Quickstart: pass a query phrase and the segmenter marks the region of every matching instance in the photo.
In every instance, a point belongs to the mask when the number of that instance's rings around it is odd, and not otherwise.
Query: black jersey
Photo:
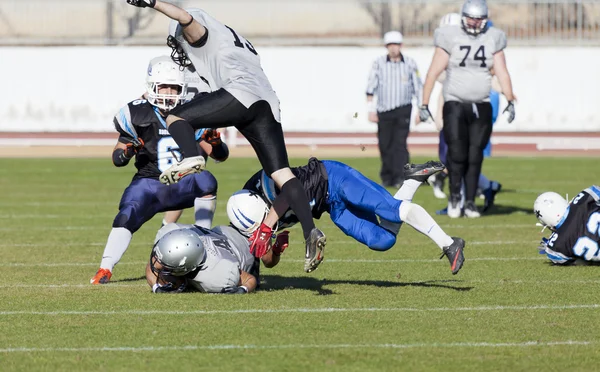
[[[569,205],[562,222],[557,227],[548,240],[548,247],[553,251],[565,256],[570,259],[580,258],[590,261],[600,261],[600,252],[599,247],[600,237],[599,233],[600,221],[600,188],[596,186],[591,186],[578,194]]]
[[[142,178],[154,178],[158,179],[161,173],[172,165],[175,160],[172,151],[180,158],[179,148],[177,144],[171,136],[167,129],[166,123],[159,110],[144,99],[138,99],[129,103],[118,112],[114,119],[114,124],[116,129],[120,135],[118,140],[122,143],[129,143],[135,138],[141,138],[144,142],[144,146],[137,154],[135,160],[135,165],[138,170],[133,179]],[[200,133],[197,133],[198,140]]]
[[[313,217],[318,220],[324,212],[328,212],[329,208],[327,203],[328,187],[328,179],[326,170],[321,161],[314,157],[309,159],[308,164],[304,166],[291,168],[292,172],[301,182],[309,200]],[[260,170],[251,177],[246,183],[243,188],[253,191],[261,195],[269,205],[271,204],[280,191],[271,179],[265,174],[263,170]],[[290,208],[279,220],[279,228],[290,227],[299,222],[297,217]]]

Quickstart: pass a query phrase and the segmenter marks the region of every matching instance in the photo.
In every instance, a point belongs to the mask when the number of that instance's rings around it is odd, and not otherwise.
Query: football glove
[[[261,258],[268,250],[271,246],[273,235],[273,231],[271,227],[263,223],[259,228],[260,229],[255,230],[249,239],[251,243],[250,248],[250,253],[254,255],[257,258]]]
[[[163,285],[156,283],[153,287],[152,289],[153,293],[168,293],[172,294],[179,293],[183,292],[185,289],[185,283],[179,286],[180,287],[175,287],[172,283],[168,283]]]
[[[144,146],[144,141],[140,138],[135,139],[126,145],[126,149],[124,151],[125,156],[129,159],[130,159],[141,150]]]
[[[283,253],[283,252],[289,245],[289,231],[284,231],[277,235],[277,236],[272,248],[273,252],[274,255],[279,256]]]
[[[503,114],[506,114],[508,123],[512,123],[514,121],[515,117],[515,112],[514,101],[509,101],[507,106],[503,112]]]
[[[156,0],[127,0],[127,3],[134,6],[142,8],[149,7],[154,8],[154,7],[156,4]]]
[[[433,120],[433,117],[428,107],[428,105],[422,105],[419,110],[419,117],[421,122],[428,122],[429,120]]]
[[[222,141],[220,132],[214,129],[206,129],[200,138],[210,144],[213,147],[221,145]]]
[[[546,249],[548,246],[548,239],[543,237],[538,247],[538,253],[541,254],[546,254]]]
[[[221,293],[226,294],[247,294],[248,292],[247,288],[243,286],[236,286],[234,287],[226,287],[222,289]]]

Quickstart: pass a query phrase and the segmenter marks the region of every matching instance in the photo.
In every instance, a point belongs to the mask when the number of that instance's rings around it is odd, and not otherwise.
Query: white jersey
[[[186,11],[198,22],[206,28],[208,34],[205,45],[199,46],[191,46],[184,38],[181,27],[177,21],[172,21],[169,28],[170,35],[175,37],[182,47],[194,66],[198,75],[206,79],[212,91],[223,88],[237,99],[247,108],[257,101],[264,100],[268,102],[272,110],[275,119],[280,122],[279,100],[261,66],[260,58],[251,43],[229,27],[224,25],[200,9],[187,9]]]
[[[200,269],[194,278],[188,279],[187,284],[202,292],[213,293],[220,293],[225,287],[234,287],[238,285],[240,281],[240,263],[236,255],[232,252],[232,248],[226,236],[217,233],[211,230],[200,228],[194,225],[189,225],[173,223],[166,225],[159,230],[156,239],[158,240],[167,233],[174,230],[183,229],[189,229],[197,233],[204,245],[206,252],[206,258]]]
[[[504,49],[507,44],[506,36],[503,31],[493,27],[476,36],[468,35],[459,24],[439,27],[434,34],[434,45],[445,50],[450,56],[443,88],[444,101],[455,101],[469,103],[476,103],[489,101],[492,76],[491,72],[494,62],[493,56]]]

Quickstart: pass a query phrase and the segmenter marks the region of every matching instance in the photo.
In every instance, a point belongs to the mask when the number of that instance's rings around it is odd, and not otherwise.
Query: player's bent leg
[[[381,251],[385,251],[393,247],[396,241],[396,234],[384,228],[378,224],[375,216],[368,216],[360,211],[353,211],[345,207],[343,203],[335,203],[331,209],[331,218],[335,225],[344,233],[373,250]]]
[[[187,177],[183,179],[178,183],[167,187],[163,185],[157,189],[155,196],[157,203],[157,208],[161,211],[184,209],[195,207],[198,203],[199,213],[205,224],[208,219],[212,224],[212,219],[216,205],[216,197],[218,186],[216,178],[208,170],[204,172]]]
[[[400,215],[402,220],[414,228],[418,231],[432,239],[436,244],[441,249],[452,244],[452,238],[446,234],[431,216],[424,208],[417,204],[404,200],[400,206]]]

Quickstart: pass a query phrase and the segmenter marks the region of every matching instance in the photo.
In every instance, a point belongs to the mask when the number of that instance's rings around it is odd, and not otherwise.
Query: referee
[[[403,182],[403,166],[410,161],[407,146],[407,139],[409,132],[413,96],[417,97],[418,104],[421,106],[422,84],[416,63],[413,59],[405,56],[401,52],[403,37],[399,31],[389,31],[384,36],[384,42],[389,54],[380,57],[375,60],[369,75],[366,93],[370,121],[378,124],[378,141],[382,164],[380,175],[383,187],[399,187]],[[377,103],[376,103],[373,96],[377,96]]]

